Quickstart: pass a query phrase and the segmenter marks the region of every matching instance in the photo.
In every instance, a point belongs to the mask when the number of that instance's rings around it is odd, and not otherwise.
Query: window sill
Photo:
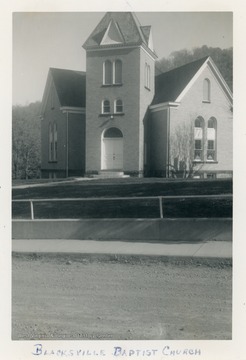
[[[202,103],[205,103],[210,104],[212,102],[208,100],[203,100]]]
[[[48,163],[57,163],[59,161],[55,160],[49,160]]]
[[[102,113],[98,115],[101,117],[107,117],[122,116],[126,114],[124,112],[120,112],[118,113]]]
[[[209,164],[218,164],[218,161],[212,160],[204,160],[206,161],[202,160],[193,160],[193,163],[197,163],[202,164],[200,163],[206,164],[204,163]]]
[[[102,87],[119,87],[123,85],[122,83],[119,83],[115,84],[102,84]]]

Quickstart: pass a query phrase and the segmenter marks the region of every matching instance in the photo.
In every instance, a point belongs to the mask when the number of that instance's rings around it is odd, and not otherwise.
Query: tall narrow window
[[[208,79],[204,79],[203,84],[203,101],[206,102],[210,102],[211,100],[211,87],[210,80]]]
[[[53,159],[53,132],[52,125],[53,124],[49,123],[49,161],[52,161]]]
[[[54,95],[55,90],[53,85],[51,88],[50,95],[50,106],[53,111],[54,108],[54,97],[55,93]]]
[[[121,99],[117,99],[115,102],[115,113],[122,113],[123,111],[123,103]]]
[[[112,83],[112,64],[110,60],[106,60],[104,63],[103,68],[103,84],[106,85],[111,85]]]
[[[207,131],[207,160],[210,161],[215,161],[216,159],[216,126],[217,128],[216,119],[214,118],[210,118],[208,122]]]
[[[57,125],[55,122],[53,127],[54,131],[54,155],[53,160],[56,161],[57,161]]]
[[[122,61],[120,60],[116,60],[114,63],[114,84],[122,84]]]
[[[110,101],[108,100],[103,100],[102,105],[102,113],[110,113]]]
[[[203,161],[203,155],[204,137],[204,121],[202,117],[198,117],[195,121],[194,134],[194,161]]]
[[[49,161],[57,161],[57,125],[55,122],[54,124],[50,123],[49,126]]]
[[[150,88],[150,65],[148,65],[147,68],[147,86],[149,90]]]
[[[145,64],[145,87],[148,89],[150,89],[150,65],[146,63]]]

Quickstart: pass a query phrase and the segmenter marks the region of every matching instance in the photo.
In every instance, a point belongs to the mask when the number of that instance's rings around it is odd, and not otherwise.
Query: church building
[[[157,55],[154,50],[151,27],[141,25],[133,12],[107,12],[83,45],[86,55],[86,72],[52,68],[49,71],[41,107],[41,170],[43,178],[56,178],[76,176],[95,176],[102,177],[125,176],[155,176],[168,177],[189,176],[207,178],[232,177],[232,93],[213,61],[210,57],[203,58],[166,72],[162,73],[156,68]]]

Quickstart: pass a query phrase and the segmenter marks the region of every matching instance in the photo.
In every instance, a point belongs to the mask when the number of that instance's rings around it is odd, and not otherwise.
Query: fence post
[[[34,220],[34,212],[33,201],[30,201],[31,213],[31,220]]]
[[[162,202],[162,198],[160,195],[159,199],[159,203],[160,213],[160,218],[163,218],[163,213]]]

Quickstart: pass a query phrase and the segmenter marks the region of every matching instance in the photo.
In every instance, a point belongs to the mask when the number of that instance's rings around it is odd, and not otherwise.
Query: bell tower
[[[141,26],[134,13],[126,12],[107,12],[86,41],[83,46],[86,51],[87,68],[86,74],[86,175],[104,172],[123,172],[130,175],[143,176],[145,157],[145,146],[144,123],[148,114],[148,108],[154,96],[155,63],[156,55],[154,51],[150,26]]]

